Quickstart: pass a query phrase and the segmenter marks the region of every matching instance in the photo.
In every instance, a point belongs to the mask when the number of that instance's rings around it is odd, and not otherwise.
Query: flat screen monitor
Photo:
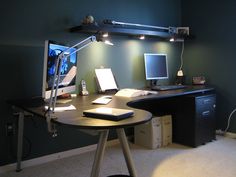
[[[165,54],[158,54],[150,53],[146,53],[144,54],[144,58],[145,72],[146,80],[155,80],[164,79],[168,79],[168,68],[167,55]]]
[[[55,71],[55,62],[58,55],[70,47],[67,46],[62,44],[60,44],[54,41],[48,40],[45,41],[44,60],[43,80],[42,97],[45,99],[49,99],[51,94],[51,90],[53,86],[53,79]],[[70,56],[66,58],[61,60],[61,75],[59,79],[59,84],[57,94],[56,96],[62,95],[68,93],[70,93],[76,90],[76,81],[77,61],[77,57],[76,52]],[[77,49],[73,48],[67,52],[71,53]]]

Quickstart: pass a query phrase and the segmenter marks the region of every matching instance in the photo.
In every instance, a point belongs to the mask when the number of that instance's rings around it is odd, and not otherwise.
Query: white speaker
[[[166,146],[172,143],[172,119],[171,115],[166,115],[161,117],[162,134],[162,146]]]
[[[162,146],[166,146],[172,143],[172,119],[171,115],[163,115],[165,116],[157,117],[153,117],[152,120],[147,123],[141,125],[135,126],[134,133],[135,140],[135,144],[146,147],[152,149],[158,148]]]
[[[153,117],[152,120],[147,123],[136,126],[135,127],[135,144],[143,146],[148,148],[153,149],[160,147],[161,147],[162,143],[161,141],[162,137],[161,122],[161,117]]]

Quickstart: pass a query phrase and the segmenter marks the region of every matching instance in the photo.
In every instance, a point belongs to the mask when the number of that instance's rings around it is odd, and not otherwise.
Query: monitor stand
[[[157,85],[157,81],[159,80],[150,80],[150,88],[152,88],[152,87]]]

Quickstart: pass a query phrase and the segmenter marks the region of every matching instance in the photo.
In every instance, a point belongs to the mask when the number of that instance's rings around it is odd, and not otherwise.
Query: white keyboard
[[[168,90],[172,90],[183,89],[187,87],[184,85],[155,85],[157,86],[153,86],[152,89],[153,90],[163,91]]]
[[[100,97],[92,101],[93,104],[107,104],[112,100],[112,96],[103,96],[101,97]]]
[[[127,97],[131,97],[144,96],[150,94],[156,94],[159,92],[155,91],[141,90],[137,89],[125,88],[126,89],[122,89],[118,91],[115,95],[116,96]]]

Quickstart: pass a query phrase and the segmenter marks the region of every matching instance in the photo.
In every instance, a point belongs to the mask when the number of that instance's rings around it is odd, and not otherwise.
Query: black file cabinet
[[[204,144],[211,141],[215,139],[215,116],[216,98],[215,94],[209,94],[205,95],[194,95],[183,97],[180,102],[176,112],[174,113],[173,118],[173,140],[174,142],[194,147]]]

